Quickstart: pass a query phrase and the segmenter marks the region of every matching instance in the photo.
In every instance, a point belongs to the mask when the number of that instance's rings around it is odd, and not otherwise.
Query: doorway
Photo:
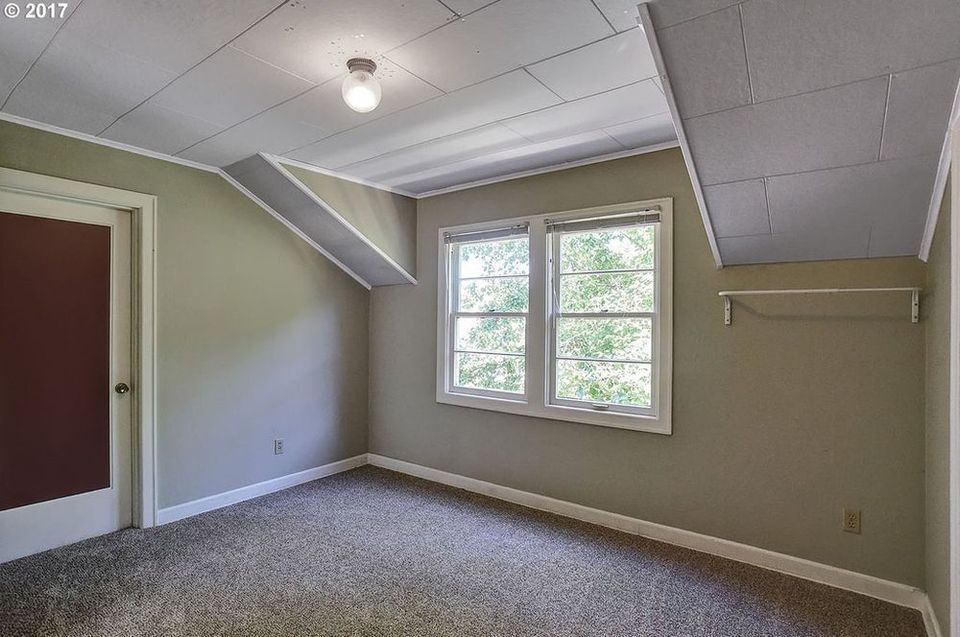
[[[0,562],[9,560],[132,526],[152,526],[155,514],[153,468],[153,305],[152,298],[154,197],[0,169]],[[142,274],[149,270],[151,289],[144,291]]]

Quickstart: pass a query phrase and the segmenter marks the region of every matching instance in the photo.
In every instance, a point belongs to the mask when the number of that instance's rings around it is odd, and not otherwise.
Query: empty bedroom
[[[960,78],[960,1],[940,0],[79,0],[49,3],[3,0],[0,18],[0,637],[960,637]]]

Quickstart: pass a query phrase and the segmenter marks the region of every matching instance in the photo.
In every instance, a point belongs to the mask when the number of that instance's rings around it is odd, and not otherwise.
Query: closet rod
[[[745,290],[727,290],[719,291],[718,295],[724,300],[724,324],[728,326],[732,324],[732,306],[730,298],[736,296],[810,294],[833,294],[879,292],[911,292],[911,322],[918,323],[919,317],[919,294],[922,288],[918,287],[886,287],[884,288],[835,288],[789,289]]]

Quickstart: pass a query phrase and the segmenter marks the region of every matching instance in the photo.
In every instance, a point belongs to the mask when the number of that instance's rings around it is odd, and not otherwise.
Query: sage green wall
[[[927,281],[922,307],[926,333],[926,461],[925,505],[926,525],[926,578],[925,587],[942,628],[947,628],[950,619],[949,578],[950,535],[949,530],[949,412],[950,281],[951,275],[950,252],[950,202],[949,185],[942,205],[930,255]]]
[[[893,295],[763,298],[736,305],[733,326],[724,327],[718,289],[916,285],[925,282],[925,266],[915,258],[865,260],[715,268],[680,151],[669,150],[475,188],[419,201],[418,285],[374,289],[371,310],[371,451],[451,472],[781,552],[913,585],[923,585],[924,327],[910,323],[909,296]],[[661,197],[675,198],[673,436],[664,436],[436,404],[437,230],[442,226]],[[863,509],[862,536],[840,531],[843,506]]]
[[[417,201],[412,198],[356,183],[284,163],[283,166],[333,208],[368,239],[406,270],[411,276],[416,277]]]
[[[367,451],[368,292],[218,175],[0,121],[0,166],[158,195],[158,401],[157,446],[159,505],[165,507],[296,472]],[[273,438],[285,438],[285,455],[273,456]]]

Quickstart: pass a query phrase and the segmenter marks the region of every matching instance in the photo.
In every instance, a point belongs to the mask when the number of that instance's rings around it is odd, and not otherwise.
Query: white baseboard
[[[937,626],[927,595],[922,591],[914,587],[776,552],[585,506],[407,462],[372,453],[367,455],[369,464],[525,506],[714,555],[851,591],[918,610],[922,613],[930,637],[941,637],[939,630],[931,631],[930,626]]]
[[[162,525],[257,497],[358,467],[367,464],[367,454],[360,455],[258,483],[159,510],[157,516],[157,524]]]

